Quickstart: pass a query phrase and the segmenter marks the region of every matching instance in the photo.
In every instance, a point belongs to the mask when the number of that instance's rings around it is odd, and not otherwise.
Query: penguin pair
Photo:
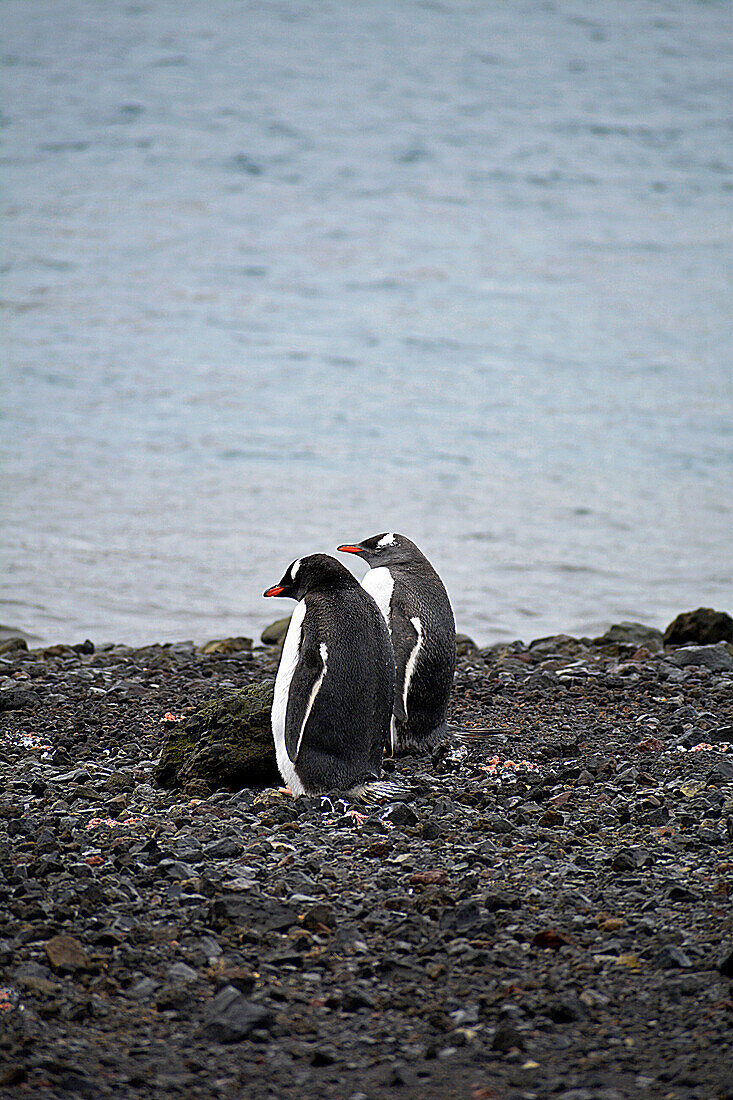
[[[447,594],[436,572],[412,541],[391,531],[338,549],[362,557],[370,567],[361,585],[334,557],[318,554],[298,559],[290,565],[279,583],[267,589],[263,595],[290,597],[298,601],[288,629],[275,682],[272,722],[279,771],[294,795],[336,789],[356,791],[379,778],[383,752],[432,748],[444,731],[455,662],[455,624]]]

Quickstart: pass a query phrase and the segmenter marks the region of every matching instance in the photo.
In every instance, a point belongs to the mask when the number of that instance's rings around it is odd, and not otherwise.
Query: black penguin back
[[[340,589],[312,592],[305,597],[306,615],[304,622],[313,633],[318,645],[326,648],[326,672],[309,714],[296,767],[305,788],[310,791],[348,789],[380,775],[383,752],[388,743],[395,684],[395,669],[388,630],[376,604],[358,584]]]
[[[377,605],[345,567],[328,555],[310,555],[290,564],[280,583],[266,590],[266,595],[289,596],[298,601],[287,632],[276,679],[272,715],[272,725],[279,770],[295,795],[336,789],[349,790],[379,776],[384,747],[388,742],[394,698],[395,670],[388,630]]]
[[[448,712],[456,659],[455,622],[448,595],[439,576],[428,560],[421,555],[422,560],[388,567],[394,579],[391,607],[392,639],[398,676],[395,711],[395,747],[398,752],[412,748],[427,750],[437,744],[443,734]]]

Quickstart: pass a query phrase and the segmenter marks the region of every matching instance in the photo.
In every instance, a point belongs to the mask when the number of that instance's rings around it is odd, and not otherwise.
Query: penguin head
[[[264,597],[286,597],[300,601],[307,593],[317,589],[324,590],[347,586],[353,586],[358,584],[353,576],[343,565],[330,555],[316,554],[294,560],[288,567],[279,583],[265,590]]]
[[[338,551],[355,554],[363,558],[371,568],[392,564],[406,563],[414,560],[420,553],[414,543],[404,536],[394,532],[385,532],[366,539],[357,544],[347,544],[337,547]]]

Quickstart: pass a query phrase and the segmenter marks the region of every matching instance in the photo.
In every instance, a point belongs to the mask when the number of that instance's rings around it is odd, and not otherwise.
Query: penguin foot
[[[368,815],[360,813],[360,812],[354,809],[352,809],[345,812],[343,816],[348,817],[353,817],[359,826],[363,825],[366,820]]]
[[[282,794],[287,795],[293,798],[295,797],[289,785],[284,787],[279,787],[278,792]]]

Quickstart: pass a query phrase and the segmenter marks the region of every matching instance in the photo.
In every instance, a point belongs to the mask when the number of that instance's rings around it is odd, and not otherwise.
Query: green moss
[[[271,680],[250,685],[241,691],[220,696],[201,707],[188,718],[182,729],[171,731],[154,774],[159,784],[166,787],[189,786],[194,783],[206,783],[212,790],[225,789],[234,790],[246,787],[266,787],[278,781],[278,775],[270,719],[274,685]]]

